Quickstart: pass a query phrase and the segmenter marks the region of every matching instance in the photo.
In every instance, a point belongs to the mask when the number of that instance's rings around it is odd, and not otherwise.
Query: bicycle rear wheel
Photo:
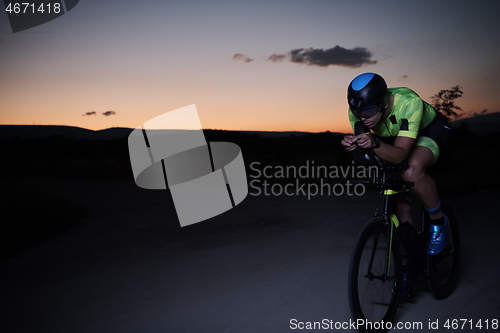
[[[365,323],[357,328],[362,332],[384,332],[388,330],[387,323],[392,322],[396,314],[401,285],[402,264],[400,250],[395,234],[393,235],[392,246],[389,242],[388,233],[389,228],[384,218],[377,217],[372,219],[364,226],[359,235],[352,253],[349,270],[348,290],[351,314],[356,321],[361,320]]]
[[[445,204],[442,204],[442,212],[448,217],[449,221],[447,244],[444,250],[436,255],[428,256],[428,285],[435,299],[441,300],[448,297],[454,290],[458,277],[460,258],[460,239],[458,223],[455,215],[449,206]]]

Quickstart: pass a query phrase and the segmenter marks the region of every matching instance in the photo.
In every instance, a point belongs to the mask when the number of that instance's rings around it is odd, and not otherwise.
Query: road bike
[[[414,183],[402,180],[400,173],[402,166],[384,162],[372,153],[371,157],[365,154],[365,158],[378,166],[378,172],[373,174],[371,179],[355,180],[350,182],[369,184],[381,189],[383,196],[382,210],[377,208],[374,216],[364,226],[360,232],[351,255],[348,278],[348,289],[350,308],[353,319],[358,323],[357,327],[360,332],[385,332],[389,330],[395,317],[400,299],[403,269],[402,251],[407,252],[406,273],[411,297],[416,286],[426,280],[433,297],[439,300],[447,298],[453,291],[457,281],[460,258],[460,237],[456,216],[447,204],[442,203],[442,210],[449,218],[447,245],[443,251],[436,255],[428,255],[426,251],[429,234],[430,219],[426,211],[422,209],[420,232],[408,222],[401,223],[396,214],[397,194],[408,191]]]

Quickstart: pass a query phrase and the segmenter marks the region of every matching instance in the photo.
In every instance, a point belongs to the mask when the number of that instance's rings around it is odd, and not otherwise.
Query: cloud
[[[114,111],[105,111],[107,112],[103,112],[102,115],[107,116],[114,115],[117,113]]]
[[[268,60],[272,61],[273,62],[280,62],[286,59],[286,56],[284,55],[274,54],[270,56],[269,56]]]
[[[96,115],[98,114],[94,111],[90,112],[87,112],[81,116],[85,116]]]
[[[240,60],[246,63],[248,63],[254,60],[248,57],[249,56],[242,54],[238,53],[233,56],[234,61],[235,60]]]
[[[331,65],[355,68],[367,65],[376,64],[378,61],[371,60],[372,54],[368,49],[361,47],[356,47],[350,50],[337,45],[337,46],[326,50],[322,49],[306,48],[308,49],[301,48],[292,50],[286,54],[273,54],[268,59],[274,62],[282,61],[285,59],[295,63],[300,63],[312,66],[326,67]]]

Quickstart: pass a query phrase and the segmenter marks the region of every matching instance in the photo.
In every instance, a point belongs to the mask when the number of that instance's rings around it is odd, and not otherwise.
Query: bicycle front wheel
[[[402,263],[400,250],[395,233],[391,238],[388,223],[383,217],[377,217],[370,220],[360,232],[354,249],[352,253],[350,262],[348,288],[351,313],[355,321],[365,323],[357,328],[362,332],[384,332],[388,330],[396,314],[401,286]]]

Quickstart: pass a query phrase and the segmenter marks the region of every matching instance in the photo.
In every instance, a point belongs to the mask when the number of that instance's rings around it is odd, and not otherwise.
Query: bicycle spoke
[[[371,259],[368,266],[368,271],[367,273],[368,277],[371,273],[371,271],[374,255],[375,257],[375,250],[377,247],[379,236],[381,234],[377,233],[374,236],[373,244],[372,249]]]
[[[440,253],[434,256],[433,259],[433,263],[434,265],[438,265],[440,263],[444,260],[453,256],[453,252],[451,251],[446,251],[446,249]]]
[[[356,306],[355,317],[365,319],[371,322],[375,322],[391,320],[395,313],[397,306],[397,297],[395,297],[396,287],[396,274],[394,254],[389,249],[390,246],[386,232],[381,232],[386,230],[386,226],[381,223],[368,232],[366,236],[357,246],[358,255],[356,261],[357,261],[358,273],[353,282],[357,291],[355,302]]]

